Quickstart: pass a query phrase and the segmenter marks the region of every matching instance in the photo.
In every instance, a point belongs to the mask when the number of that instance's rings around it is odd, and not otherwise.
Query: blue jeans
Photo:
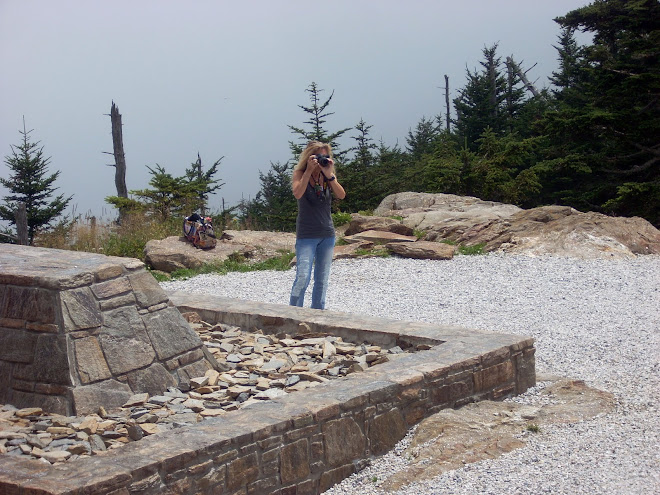
[[[314,267],[314,281],[311,307],[317,309],[324,309],[335,241],[335,237],[325,237],[327,238],[296,239],[296,274],[290,297],[290,306],[303,307],[305,294],[310,281],[312,269]]]

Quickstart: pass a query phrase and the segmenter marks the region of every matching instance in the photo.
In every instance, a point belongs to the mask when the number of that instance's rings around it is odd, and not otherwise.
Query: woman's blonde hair
[[[332,149],[330,144],[318,141],[310,141],[305,148],[301,154],[298,162],[293,170],[295,172],[300,170],[304,172],[307,166],[307,161],[311,155],[317,154],[318,150],[323,149],[327,150],[327,154],[332,158]]]

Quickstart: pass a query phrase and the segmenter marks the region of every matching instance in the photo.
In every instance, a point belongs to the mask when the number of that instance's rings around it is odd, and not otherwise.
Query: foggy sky
[[[355,126],[361,118],[371,127],[371,137],[388,145],[405,145],[406,134],[423,118],[444,114],[444,74],[448,75],[452,99],[465,83],[466,68],[474,70],[482,59],[482,49],[499,42],[498,54],[503,60],[510,55],[526,69],[537,64],[527,75],[540,88],[549,85],[547,78],[557,67],[557,40],[560,30],[553,18],[590,3],[586,0],[469,0],[453,1],[409,0],[345,0],[318,2],[295,0],[215,1],[135,0],[0,0],[0,177],[10,176],[4,159],[21,140],[23,116],[32,139],[40,141],[52,172],[60,170],[58,194],[74,195],[75,212],[111,218],[116,214],[102,199],[115,193],[113,159],[111,131],[109,112],[113,100],[122,114],[128,190],[147,188],[149,176],[146,166],[160,165],[174,175],[182,175],[199,153],[206,168],[222,156],[219,177],[225,184],[211,200],[211,209],[253,198],[260,187],[257,173],[269,171],[271,162],[285,162],[291,158],[288,141],[295,139],[287,125],[303,126],[308,117],[298,106],[309,104],[308,86],[315,81],[326,99],[334,91],[325,128],[330,131]],[[353,140],[346,136],[340,143],[343,149],[353,145]]]

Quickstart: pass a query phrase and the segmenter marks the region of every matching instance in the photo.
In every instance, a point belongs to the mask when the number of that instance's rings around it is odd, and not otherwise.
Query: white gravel
[[[396,492],[402,494],[659,494],[660,486],[660,256],[645,256],[627,260],[583,260],[555,257],[533,257],[491,254],[486,256],[459,256],[448,262],[390,258],[334,261],[326,309],[400,319],[459,325],[498,332],[533,336],[536,340],[536,371],[584,380],[591,386],[614,393],[617,399],[615,412],[583,423],[544,427],[539,434],[529,435],[528,445],[496,459],[472,464]],[[203,275],[190,280],[162,283],[163,288],[287,304],[294,270],[280,272],[231,273],[225,276]],[[382,494],[377,482],[396,470],[405,469],[406,459],[400,455],[410,435],[394,450],[373,462],[371,466],[326,492],[333,495]]]

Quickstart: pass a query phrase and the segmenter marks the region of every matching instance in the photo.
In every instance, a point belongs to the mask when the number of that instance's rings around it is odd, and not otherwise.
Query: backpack
[[[199,214],[195,213],[190,216],[185,218],[183,222],[183,231],[185,238],[193,244],[196,248],[205,249],[211,249],[215,247],[217,242],[212,223],[212,219],[209,217],[202,218]]]

